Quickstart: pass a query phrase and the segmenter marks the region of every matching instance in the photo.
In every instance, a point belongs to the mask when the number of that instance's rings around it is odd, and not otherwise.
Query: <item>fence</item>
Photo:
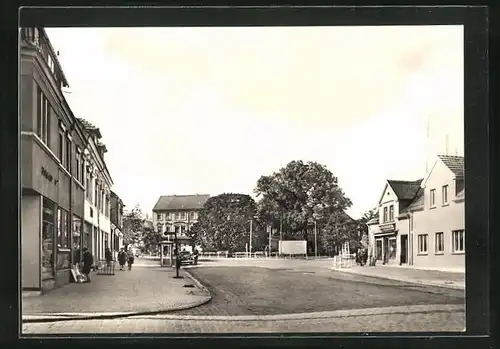
[[[355,266],[355,254],[343,254],[335,256],[334,255],[333,266],[333,267],[338,269],[341,268],[351,268],[354,264]]]
[[[230,253],[227,251],[218,251],[216,252],[204,252],[200,253],[200,257],[211,258],[233,258],[237,259],[244,258],[250,258],[255,259],[264,258],[287,259],[306,259],[309,257],[306,255],[291,255],[279,254],[279,252],[273,252],[269,254],[267,251],[245,252],[236,252]],[[318,256],[318,258],[326,258],[324,257]]]

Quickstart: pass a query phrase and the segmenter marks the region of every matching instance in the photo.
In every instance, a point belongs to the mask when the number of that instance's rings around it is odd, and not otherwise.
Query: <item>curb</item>
[[[186,275],[197,287],[205,292],[207,292],[211,300],[213,296],[211,293],[208,289],[207,287],[206,287],[189,272],[185,269],[183,267],[183,270]]]
[[[465,290],[465,286],[450,284],[433,283],[425,282],[421,280],[410,280],[412,279],[404,280],[396,277],[380,275],[373,275],[355,272],[356,271],[347,270],[331,267],[330,269],[338,272],[357,275],[362,276],[390,280],[404,282],[413,284],[445,288],[461,290]]]
[[[458,305],[439,304],[435,305],[423,305],[401,306],[388,307],[341,310],[307,313],[284,314],[272,315],[244,315],[234,316],[196,315],[172,315],[142,316],[133,317],[133,319],[146,319],[169,320],[198,321],[280,321],[303,320],[358,317],[402,314],[431,313],[465,312],[465,305]]]

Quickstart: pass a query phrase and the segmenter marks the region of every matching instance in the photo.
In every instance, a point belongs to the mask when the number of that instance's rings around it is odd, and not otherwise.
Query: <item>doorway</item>
[[[383,252],[382,240],[381,239],[377,239],[376,242],[376,259],[377,261],[381,261],[382,260]]]
[[[400,259],[400,264],[407,264],[408,262],[408,235],[401,235],[400,241],[401,247],[400,252],[401,250]]]

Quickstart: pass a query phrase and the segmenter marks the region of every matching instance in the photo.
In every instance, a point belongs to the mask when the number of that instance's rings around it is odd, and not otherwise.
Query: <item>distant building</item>
[[[111,233],[112,239],[110,247],[116,259],[119,250],[124,247],[123,234],[123,210],[125,206],[122,201],[115,192],[111,191],[110,200],[110,207],[111,205],[110,213],[111,229]]]
[[[193,195],[177,195],[161,196],[158,200],[153,209],[153,223],[157,230],[162,233],[169,232],[173,233],[176,232],[179,240],[181,240],[182,244],[191,245],[191,241],[186,235],[190,228],[198,221],[199,213],[210,196],[207,194],[197,194]]]
[[[464,180],[464,158],[460,156],[439,155],[425,178],[417,181],[387,181],[385,188],[379,203],[379,211],[378,216],[367,223],[369,231],[370,253],[375,257],[377,264],[410,265],[425,269],[442,269],[465,270],[465,229],[464,206],[465,195]]]

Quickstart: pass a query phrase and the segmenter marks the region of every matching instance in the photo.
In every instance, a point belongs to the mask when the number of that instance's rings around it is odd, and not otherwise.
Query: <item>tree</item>
[[[153,224],[149,220],[144,220],[143,228],[141,237],[144,244],[144,249],[148,252],[155,252],[162,238],[162,233],[154,228]]]
[[[260,199],[259,204],[259,218],[276,227],[282,222],[288,234],[285,238],[301,238],[308,241],[313,221],[326,220],[331,216],[339,215],[353,204],[338,185],[336,176],[323,165],[315,162],[292,161],[278,171],[269,176],[263,176],[258,180],[255,192]]]
[[[226,193],[209,198],[200,212],[198,222],[190,229],[189,233],[192,239],[204,249],[211,250],[226,250],[232,252],[245,250],[245,244],[249,242],[249,223],[256,212],[256,206],[255,202],[249,195],[233,193]]]
[[[344,243],[349,242],[350,250],[355,251],[360,247],[360,242],[359,233],[357,229],[357,221],[352,219],[351,217],[344,212],[340,212],[330,215],[321,222],[320,236],[319,239],[321,242],[322,247],[325,252],[333,251],[338,252]]]
[[[142,211],[139,205],[137,203],[134,208],[130,211],[124,214],[123,219],[123,226],[124,242],[126,245],[135,243],[139,241],[142,232],[144,227],[144,221]]]

